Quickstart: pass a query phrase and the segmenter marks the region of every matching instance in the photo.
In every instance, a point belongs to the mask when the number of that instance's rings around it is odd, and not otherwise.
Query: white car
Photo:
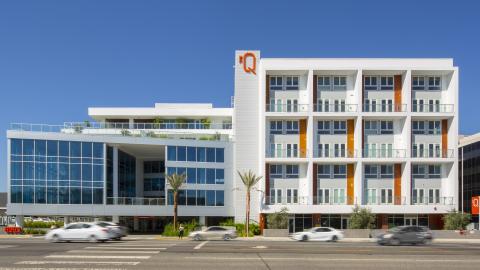
[[[126,237],[128,233],[128,229],[125,227],[112,222],[104,221],[97,221],[99,222],[95,222],[94,224],[104,228],[106,228],[110,229],[111,236],[113,240],[121,240],[122,237]]]
[[[292,238],[295,240],[302,241],[330,241],[335,242],[339,240],[343,239],[343,232],[329,227],[315,227],[311,229],[303,232],[300,232],[293,234]]]
[[[96,242],[100,241],[103,242],[111,239],[113,235],[111,229],[99,226],[93,223],[88,223],[80,222],[78,223],[71,223],[62,228],[55,229],[51,230],[46,234],[45,239],[52,242],[71,241],[85,241]]]

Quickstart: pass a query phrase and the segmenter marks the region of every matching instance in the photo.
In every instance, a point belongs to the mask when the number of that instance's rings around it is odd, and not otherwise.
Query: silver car
[[[101,227],[107,228],[110,229],[111,235],[112,235],[111,238],[113,240],[121,240],[122,237],[126,237],[128,233],[128,229],[125,227],[112,222],[102,221],[97,221],[99,222],[95,222],[95,224]]]
[[[208,227],[204,230],[191,232],[189,235],[190,238],[196,241],[212,239],[224,240],[227,241],[236,238],[237,236],[236,230],[234,229],[227,228],[218,226],[210,226],[212,227]]]

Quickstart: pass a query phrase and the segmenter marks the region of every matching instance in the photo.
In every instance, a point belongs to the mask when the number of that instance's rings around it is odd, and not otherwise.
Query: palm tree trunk
[[[175,231],[177,228],[177,222],[178,208],[177,210],[178,206],[177,198],[178,196],[178,192],[175,191],[174,194],[174,210],[173,223]]]
[[[245,224],[246,230],[246,237],[249,237],[249,228],[250,210],[250,190],[247,189],[246,200],[246,226]]]

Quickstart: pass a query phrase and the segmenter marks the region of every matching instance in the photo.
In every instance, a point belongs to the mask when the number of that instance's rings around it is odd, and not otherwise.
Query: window
[[[197,180],[196,179],[196,168],[187,168],[187,177],[186,182],[189,184],[196,184]]]
[[[393,165],[382,165],[380,166],[381,170],[380,178],[393,178]]]
[[[299,122],[297,121],[286,121],[286,134],[299,134]]]
[[[318,125],[317,132],[319,134],[330,134],[330,121],[318,121]]]
[[[200,184],[205,184],[206,182],[206,169],[204,168],[197,168],[197,183]]]
[[[186,161],[186,147],[184,146],[177,146],[177,161]]]
[[[415,178],[424,178],[426,177],[426,173],[425,166],[423,165],[413,165],[412,168],[412,176]]]
[[[286,76],[286,90],[298,90],[299,88],[299,77],[297,76]]]
[[[282,191],[281,189],[277,189],[274,188],[270,189],[270,199],[269,203],[272,204],[278,204],[282,203]]]
[[[318,165],[317,168],[317,178],[330,178],[330,165]]]
[[[224,148],[217,148],[215,149],[216,157],[216,163],[223,163],[224,161]]]
[[[380,134],[393,134],[393,121],[380,121]]]
[[[317,194],[317,203],[320,204],[329,204],[330,202],[330,190],[328,189],[318,189]]]
[[[206,158],[207,162],[215,162],[215,148],[206,148]]]
[[[376,204],[377,202],[377,190],[375,189],[367,189],[367,204]]]
[[[393,83],[394,79],[393,76],[381,76],[380,79],[381,83],[380,88],[380,90],[393,90]]]
[[[215,205],[218,206],[224,206],[224,191],[222,190],[216,190],[215,193],[216,194],[215,199]]]
[[[377,77],[371,76],[365,76],[364,79],[364,86],[365,90],[377,90]]]
[[[431,178],[440,178],[441,176],[441,165],[429,165],[428,168],[428,177]]]
[[[333,165],[333,177],[337,179],[341,179],[346,178],[346,165]]]
[[[428,90],[441,90],[441,77],[439,76],[432,76],[428,77]]]
[[[287,203],[292,204],[298,203],[298,189],[288,189],[286,190],[287,196]]]
[[[441,132],[440,121],[427,121],[428,123],[428,128],[427,133],[430,135],[437,135],[441,134]]]
[[[393,190],[391,189],[380,189],[381,204],[392,204],[393,202]]]
[[[346,153],[345,148],[345,144],[334,144],[334,157],[343,157],[347,156],[344,154]]]
[[[318,90],[331,90],[330,76],[318,76],[317,79],[317,86]]]
[[[196,160],[196,148],[194,147],[187,147],[187,161],[191,162],[195,162]]]
[[[270,178],[282,178],[283,176],[282,165],[278,164],[271,164],[270,167]]]
[[[415,90],[424,90],[425,88],[425,78],[422,76],[413,76],[412,81],[412,89]]]
[[[377,121],[365,121],[364,125],[365,133],[372,134],[377,134]]]
[[[216,179],[215,183],[218,184],[224,184],[224,169],[216,169],[215,172],[215,176],[216,174],[215,179]]]
[[[299,176],[299,166],[297,165],[286,165],[286,178],[298,178]]]
[[[334,134],[346,134],[346,121],[333,121],[334,127]]]
[[[330,155],[330,145],[328,144],[318,144],[318,152],[317,156],[320,157],[329,157]]]
[[[334,90],[346,90],[347,88],[346,76],[335,76],[333,77],[334,81]]]
[[[345,189],[341,189],[335,188],[337,189],[333,189],[333,203],[336,204],[344,204],[345,202]]]
[[[280,76],[270,76],[270,90],[282,90],[283,88],[282,77]]]
[[[425,122],[423,121],[413,121],[412,126],[412,133],[415,134],[424,134],[425,132]]]
[[[204,147],[198,147],[197,150],[197,162],[206,162],[206,148]]]
[[[211,169],[210,168],[206,169],[206,184],[215,184],[216,179],[215,178],[215,169]]]
[[[270,134],[282,134],[283,132],[283,121],[279,120],[280,121],[270,121]]]
[[[376,165],[365,165],[364,170],[365,178],[378,178],[377,171],[378,173],[378,166]]]

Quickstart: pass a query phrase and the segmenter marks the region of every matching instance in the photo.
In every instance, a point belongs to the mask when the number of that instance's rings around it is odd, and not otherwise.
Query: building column
[[[129,118],[129,129],[134,129],[134,119],[133,118]]]
[[[118,225],[119,221],[119,216],[112,216],[112,221],[113,223],[117,223]]]
[[[114,198],[118,198],[118,146],[114,145],[113,148],[113,196]]]
[[[68,216],[64,216],[63,221],[64,219],[64,225],[66,225],[70,223],[70,217]]]
[[[206,217],[204,216],[199,216],[199,221],[200,225],[205,226],[206,226]]]
[[[22,215],[16,215],[15,218],[15,226],[18,227],[23,227],[24,225],[24,216]]]
[[[139,230],[139,218],[136,216],[134,216],[133,219],[133,230],[134,232],[138,232]]]

